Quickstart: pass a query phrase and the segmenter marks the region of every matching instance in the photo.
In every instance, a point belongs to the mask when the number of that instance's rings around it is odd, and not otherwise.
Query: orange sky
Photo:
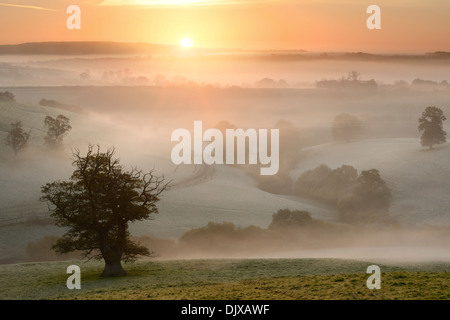
[[[0,43],[7,44],[42,41],[111,41],[177,44],[182,37],[190,37],[196,46],[205,47],[256,49],[303,49],[311,51],[413,52],[450,51],[450,2],[446,0],[381,0],[377,1],[349,0],[134,0],[0,0]],[[82,30],[71,31],[66,28],[66,8],[72,4],[80,5],[82,12]],[[366,9],[371,3],[381,6],[381,30],[367,30],[366,25]]]

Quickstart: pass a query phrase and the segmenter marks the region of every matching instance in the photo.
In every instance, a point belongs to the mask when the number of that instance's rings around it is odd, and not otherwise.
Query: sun
[[[186,37],[182,39],[181,39],[179,44],[180,44],[181,47],[188,48],[193,46],[193,43],[191,39]]]

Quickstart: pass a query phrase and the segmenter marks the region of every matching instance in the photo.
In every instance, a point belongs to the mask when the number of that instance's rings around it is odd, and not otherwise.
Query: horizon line
[[[193,47],[188,50],[224,50],[248,52],[292,52],[315,53],[331,54],[332,53],[356,53],[376,55],[393,55],[397,54],[408,55],[424,55],[432,53],[450,53],[450,51],[442,50],[416,51],[403,51],[381,52],[354,50],[344,50],[346,49],[338,50],[334,49],[328,50],[312,50],[300,49],[286,48],[274,49],[276,48],[266,49],[262,48],[258,49],[252,49],[216,47]],[[166,44],[168,43],[159,43],[136,41],[125,41],[103,40],[77,40],[73,41],[61,40],[56,40],[54,41],[35,41],[15,43],[0,43],[0,46],[17,46],[29,44],[71,43],[106,43],[127,44],[131,45],[133,44],[163,46],[179,47],[179,45],[174,43]],[[52,9],[47,9],[52,11]]]

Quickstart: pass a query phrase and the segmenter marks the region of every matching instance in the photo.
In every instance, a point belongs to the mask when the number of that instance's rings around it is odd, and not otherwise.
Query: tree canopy
[[[69,118],[65,117],[65,116],[61,114],[54,118],[50,116],[46,116],[44,123],[47,128],[47,133],[45,137],[45,144],[53,147],[61,144],[64,137],[67,133],[69,131],[72,129]]]
[[[313,222],[313,220],[309,212],[301,210],[280,209],[272,215],[272,221],[270,225],[269,224],[269,229],[280,229],[298,227],[307,225]]]
[[[30,135],[31,129],[28,133],[23,130],[21,121],[18,121],[14,123],[11,123],[11,128],[6,137],[6,144],[12,148],[15,154],[18,154],[21,150],[25,148],[30,137]]]
[[[441,109],[434,106],[428,106],[422,114],[422,115],[419,119],[419,124],[418,128],[421,133],[422,131],[421,140],[421,145],[425,147],[432,149],[433,145],[444,143],[446,142],[446,133],[443,129],[443,123],[446,119]]]
[[[370,170],[362,171],[356,180],[356,181],[351,193],[347,196],[342,197],[338,202],[338,207],[340,219],[344,221],[363,222],[379,222],[385,220],[389,221],[390,219],[388,212],[390,205],[390,201],[392,197],[391,192],[377,169],[372,169]]]

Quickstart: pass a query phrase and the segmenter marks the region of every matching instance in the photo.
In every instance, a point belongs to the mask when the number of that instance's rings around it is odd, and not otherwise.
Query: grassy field
[[[369,290],[365,284],[368,276],[365,272],[371,262],[331,259],[256,259],[252,260],[190,260],[168,261],[140,261],[124,266],[128,273],[127,277],[108,279],[99,278],[103,266],[102,262],[92,262],[72,261],[0,265],[0,277],[2,285],[0,289],[0,299],[134,299],[161,299],[170,300],[177,299],[252,300],[265,299],[269,300],[304,299],[450,299],[450,264],[446,263],[404,265],[393,265],[379,264],[382,274],[380,290]],[[81,290],[67,290],[66,285],[66,267],[72,264],[80,265],[81,271]]]

